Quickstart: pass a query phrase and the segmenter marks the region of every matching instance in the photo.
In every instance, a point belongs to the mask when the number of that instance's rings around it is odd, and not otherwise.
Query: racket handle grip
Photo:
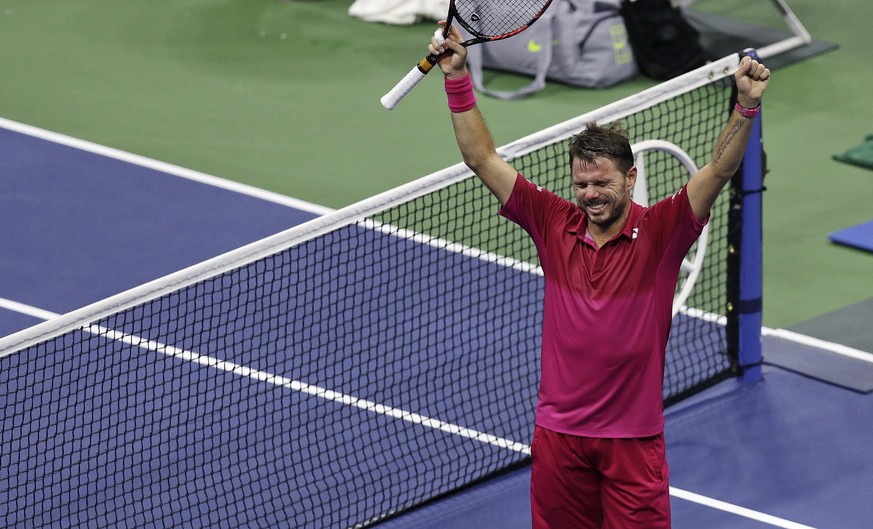
[[[383,96],[380,100],[383,106],[387,109],[391,110],[419,83],[432,68],[436,62],[437,57],[431,55],[421,60],[393,89]]]

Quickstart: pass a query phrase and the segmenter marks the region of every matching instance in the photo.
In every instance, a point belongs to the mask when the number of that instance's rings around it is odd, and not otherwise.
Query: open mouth
[[[604,202],[602,203],[592,204],[590,203],[585,206],[591,215],[596,215],[605,211],[608,204]]]

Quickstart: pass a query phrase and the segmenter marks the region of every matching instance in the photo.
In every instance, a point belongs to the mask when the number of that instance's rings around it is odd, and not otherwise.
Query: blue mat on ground
[[[862,250],[873,252],[873,220],[866,222],[837,231],[830,234],[829,238],[832,242]]]

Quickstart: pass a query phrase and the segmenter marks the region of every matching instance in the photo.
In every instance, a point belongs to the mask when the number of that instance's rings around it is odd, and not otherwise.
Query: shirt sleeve
[[[546,241],[549,227],[554,219],[566,215],[568,207],[574,207],[571,203],[525,178],[519,173],[510,196],[505,204],[499,211],[500,215],[514,222],[527,231],[538,247]]]
[[[683,257],[700,235],[710,218],[710,214],[700,223],[695,216],[688,199],[686,186],[683,186],[677,193],[658,202],[647,210],[647,224],[656,230],[656,238],[659,242],[658,246],[664,251],[669,251]]]

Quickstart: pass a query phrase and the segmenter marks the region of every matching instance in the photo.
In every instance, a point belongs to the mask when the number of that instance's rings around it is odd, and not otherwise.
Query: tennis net
[[[528,461],[537,386],[543,280],[527,234],[496,215],[494,200],[464,165],[460,164],[277,235],[0,340],[0,391],[4,397],[0,459],[0,518],[6,526],[68,526],[365,527]],[[698,165],[705,162],[728,115],[733,92],[729,76],[739,62],[736,55],[499,149],[501,154],[544,187],[570,195],[565,142],[590,120],[625,122],[633,143],[653,139],[676,146]],[[729,198],[723,196],[714,208],[707,241],[695,248],[680,282],[694,285],[677,310],[668,348],[664,398],[668,404],[734,372],[736,361],[725,330],[729,276]],[[690,175],[680,159],[659,147],[640,157],[647,186],[635,191],[635,199],[652,202],[675,192]]]

